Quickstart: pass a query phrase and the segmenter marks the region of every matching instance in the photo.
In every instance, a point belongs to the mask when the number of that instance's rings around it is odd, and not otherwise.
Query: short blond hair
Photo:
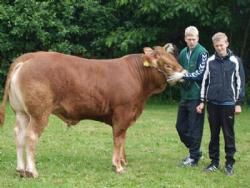
[[[222,32],[219,32],[215,33],[212,37],[212,41],[215,42],[216,42],[223,39],[224,40],[226,41],[224,42],[228,42],[228,38],[226,34]]]
[[[191,36],[189,35],[194,36],[199,36],[199,32],[197,28],[194,26],[190,26],[186,28],[185,31],[185,36]]]

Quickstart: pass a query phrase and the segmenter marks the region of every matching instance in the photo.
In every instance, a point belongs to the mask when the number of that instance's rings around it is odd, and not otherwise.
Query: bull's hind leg
[[[26,141],[26,171],[25,169],[26,176],[31,177],[38,177],[38,174],[35,163],[35,159],[36,145],[41,134],[45,126],[47,125],[48,121],[48,116],[44,116],[40,118],[37,118],[31,117],[29,124],[27,128]]]
[[[28,125],[29,121],[29,117],[25,113],[21,112],[16,112],[16,125],[14,129],[16,142],[17,156],[17,165],[16,169],[20,174],[20,176],[25,176],[25,168],[24,151],[25,141],[26,133],[26,129]]]

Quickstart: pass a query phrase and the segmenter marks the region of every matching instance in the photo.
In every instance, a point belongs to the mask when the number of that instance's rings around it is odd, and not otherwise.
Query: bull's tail
[[[5,116],[6,104],[8,100],[9,93],[10,87],[10,83],[12,75],[12,73],[18,63],[19,62],[14,62],[16,63],[12,63],[12,65],[10,67],[7,77],[5,85],[3,98],[2,103],[0,106],[0,126],[1,128],[4,124]]]
[[[5,117],[5,113],[6,105],[8,98],[9,89],[10,81],[10,72],[7,77],[7,79],[5,85],[3,98],[2,103],[0,107],[0,126],[2,127],[4,123]]]

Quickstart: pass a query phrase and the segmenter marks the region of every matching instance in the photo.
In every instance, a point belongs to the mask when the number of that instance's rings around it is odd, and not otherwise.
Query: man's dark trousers
[[[198,161],[201,156],[201,152],[200,149],[203,131],[204,123],[204,113],[200,114],[196,112],[196,107],[199,105],[200,101],[198,100],[188,100],[184,101],[181,101],[179,105],[176,127],[178,133],[181,141],[182,141],[189,150],[190,158],[194,159],[194,160]]]

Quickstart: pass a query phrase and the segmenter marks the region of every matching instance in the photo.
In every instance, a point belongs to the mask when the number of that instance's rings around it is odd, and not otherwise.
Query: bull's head
[[[146,47],[145,46],[144,51],[146,58],[144,62],[144,66],[148,67],[152,67],[156,68],[159,72],[163,73],[166,78],[167,82],[172,85],[176,83],[178,81],[180,81],[186,72],[177,61],[174,55],[176,52],[173,45],[169,43],[162,47],[158,46],[153,49]]]

